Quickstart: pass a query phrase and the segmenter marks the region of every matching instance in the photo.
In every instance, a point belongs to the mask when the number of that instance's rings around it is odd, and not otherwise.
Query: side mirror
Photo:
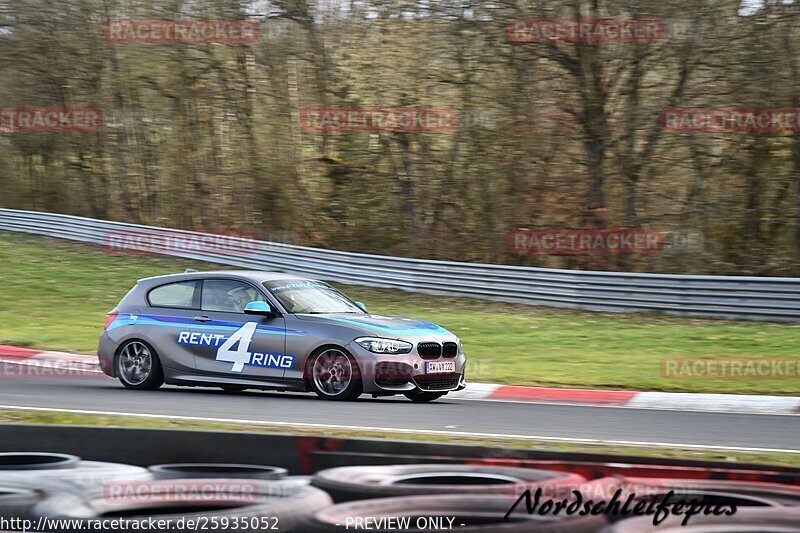
[[[269,316],[273,316],[277,315],[277,314],[266,301],[252,301],[245,306],[244,313],[247,314],[253,314]]]
[[[358,301],[355,301],[356,305],[361,308],[364,312],[368,312],[367,309],[366,305],[362,302]]]

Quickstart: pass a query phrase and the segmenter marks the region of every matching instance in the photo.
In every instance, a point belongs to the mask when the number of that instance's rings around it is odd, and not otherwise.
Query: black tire
[[[74,455],[40,452],[9,452],[0,454],[0,481],[8,476],[19,477],[23,476],[35,483],[39,482],[46,483],[50,480],[58,480],[81,484],[101,483],[113,479],[141,479],[149,477],[148,471],[141,467],[118,463],[91,461],[85,461]]]
[[[18,486],[12,483],[6,481],[0,480],[0,518],[27,518],[30,509],[40,501],[42,497],[38,491],[30,487]]]
[[[80,491],[82,487],[71,483],[46,479],[31,479],[20,474],[5,475],[0,475],[0,518],[30,518],[30,511],[37,504],[51,495],[58,493]]]
[[[66,481],[84,485],[93,485],[116,479],[132,480],[137,479],[148,479],[150,475],[146,468],[119,463],[88,461],[81,461],[75,468],[27,471],[23,474],[31,479],[41,479]]]
[[[175,479],[198,478],[206,479],[221,478],[276,480],[286,477],[288,472],[285,468],[257,465],[212,463],[179,463],[177,464],[165,464],[149,466],[149,470],[154,479]]]
[[[586,499],[611,498],[617,490],[621,490],[620,499],[624,501],[630,494],[635,494],[638,499],[663,498],[668,492],[673,491],[673,501],[682,499],[686,501],[694,499],[726,505],[734,504],[738,509],[757,507],[800,506],[800,488],[773,483],[718,480],[710,480],[659,478],[617,477],[619,478],[603,478],[587,483],[581,487],[581,491]],[[618,519],[612,516],[611,521]]]
[[[419,531],[416,520],[422,517],[445,517],[454,518],[451,530],[473,533],[491,533],[495,531],[505,533],[527,532],[534,533],[596,533],[608,523],[603,516],[565,516],[563,512],[559,516],[528,514],[524,509],[520,512],[515,511],[506,522],[503,518],[515,500],[508,496],[494,495],[427,495],[420,496],[366,500],[335,505],[315,512],[303,527],[303,532],[316,533],[328,533],[354,530],[353,520],[357,517],[377,517],[409,518],[408,527],[395,525],[392,529],[370,528],[374,533],[384,533],[402,531]],[[444,519],[445,529],[448,522]],[[438,528],[426,530],[443,530]]]
[[[342,348],[330,346],[320,350],[309,358],[306,369],[306,374],[309,385],[312,391],[321,399],[333,401],[352,401],[357,399],[363,392],[363,384],[360,369],[352,355]],[[332,389],[328,391],[324,390],[324,386],[319,383],[315,378],[317,371],[317,365],[322,363],[320,359],[334,357],[338,359],[345,359],[349,362],[350,374],[348,384],[339,390]],[[325,376],[320,376],[321,380]]]
[[[433,401],[445,395],[447,392],[436,392],[416,391],[405,393],[404,392],[404,396],[413,402],[418,403],[425,403]]]
[[[170,520],[173,527],[170,531],[180,531],[179,519],[194,520],[216,517],[237,520],[238,531],[264,531],[266,518],[277,519],[277,528],[283,532],[303,531],[297,527],[314,511],[331,505],[330,497],[318,489],[288,481],[276,481],[224,479],[210,480],[184,480],[184,487],[195,487],[194,491],[182,492],[183,500],[166,503],[163,499],[165,495],[176,495],[174,489],[179,480],[157,480],[139,483],[151,483],[147,491],[138,490],[131,498],[119,500],[112,499],[109,495],[115,493],[113,487],[94,487],[75,493],[53,495],[34,507],[31,514],[36,518],[67,519],[67,525],[70,529],[52,530],[56,532],[86,531],[91,529],[91,521],[98,518],[125,517],[129,528],[118,531],[145,531],[149,516],[156,520]],[[242,488],[246,483],[250,490],[244,500]],[[209,531],[217,530],[212,522],[207,522]],[[199,491],[194,484],[206,482]],[[219,530],[229,531],[234,528],[221,526]],[[185,529],[194,531],[189,524],[184,521]],[[193,501],[185,496],[193,493],[196,497]],[[145,494],[137,499],[136,494]]]
[[[787,507],[773,507],[769,508],[751,508],[737,509],[736,513],[730,516],[720,516],[706,515],[702,512],[693,516],[688,520],[686,526],[682,525],[685,516],[671,516],[654,526],[652,516],[646,516],[626,519],[603,529],[601,533],[706,533],[710,531],[730,533],[750,533],[754,532],[763,533],[800,533],[800,509]]]
[[[164,382],[163,371],[158,354],[148,343],[137,339],[132,339],[124,343],[119,349],[115,358],[115,373],[122,384],[127,388],[137,390],[153,390],[159,388]],[[146,352],[147,357],[142,359],[150,362],[147,367],[146,376],[142,381],[134,381],[128,374],[127,362],[133,354],[134,351],[136,356],[144,355]],[[145,353],[139,350],[145,349]]]
[[[76,467],[81,461],[80,457],[73,455],[57,453],[43,452],[4,452],[0,454],[0,473],[6,473],[10,472],[23,474],[32,470],[44,470],[67,469]]]
[[[366,466],[342,467],[320,471],[312,479],[312,485],[327,491],[337,503],[364,499],[409,496],[428,494],[468,494],[475,495],[498,494],[517,497],[527,489],[534,490],[539,487],[545,490],[567,494],[585,482],[585,478],[576,474],[555,471],[521,468],[441,464],[420,465]]]

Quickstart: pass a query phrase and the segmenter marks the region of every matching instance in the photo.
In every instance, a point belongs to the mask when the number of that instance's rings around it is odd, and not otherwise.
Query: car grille
[[[442,352],[442,347],[439,343],[435,342],[422,342],[417,345],[417,351],[421,358],[426,359],[437,359],[441,356]]]
[[[446,390],[454,388],[459,384],[460,374],[455,373],[453,374],[430,375],[424,376],[416,376],[415,381],[419,388],[426,391]]]
[[[458,344],[451,342],[445,342],[443,345],[443,356],[446,358],[452,358],[456,357],[458,350]]]

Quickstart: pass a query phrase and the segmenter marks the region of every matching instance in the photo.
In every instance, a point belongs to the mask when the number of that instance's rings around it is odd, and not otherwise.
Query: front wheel
[[[435,400],[445,395],[447,393],[434,392],[412,391],[404,394],[407,398],[413,402],[417,403],[421,403],[430,402]]]
[[[344,401],[357,399],[362,393],[362,382],[359,368],[354,358],[339,348],[328,348],[309,359],[307,374],[311,388],[320,398],[327,400],[335,400]]]
[[[126,388],[140,390],[151,390],[156,389],[164,383],[162,368],[158,356],[152,348],[142,341],[132,340],[123,345],[116,359],[116,372],[119,379]]]

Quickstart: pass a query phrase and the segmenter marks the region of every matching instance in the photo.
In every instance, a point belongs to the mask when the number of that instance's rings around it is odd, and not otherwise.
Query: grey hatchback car
[[[102,371],[132,389],[153,389],[165,384],[218,387],[233,391],[250,389],[312,391],[325,400],[352,400],[364,393],[380,396],[402,394],[416,402],[427,402],[465,387],[465,356],[459,338],[438,325],[414,319],[369,314],[363,303],[355,302],[327,283],[287,274],[256,271],[224,271],[186,273],[141,279],[106,317],[105,327],[99,341],[98,354]]]

